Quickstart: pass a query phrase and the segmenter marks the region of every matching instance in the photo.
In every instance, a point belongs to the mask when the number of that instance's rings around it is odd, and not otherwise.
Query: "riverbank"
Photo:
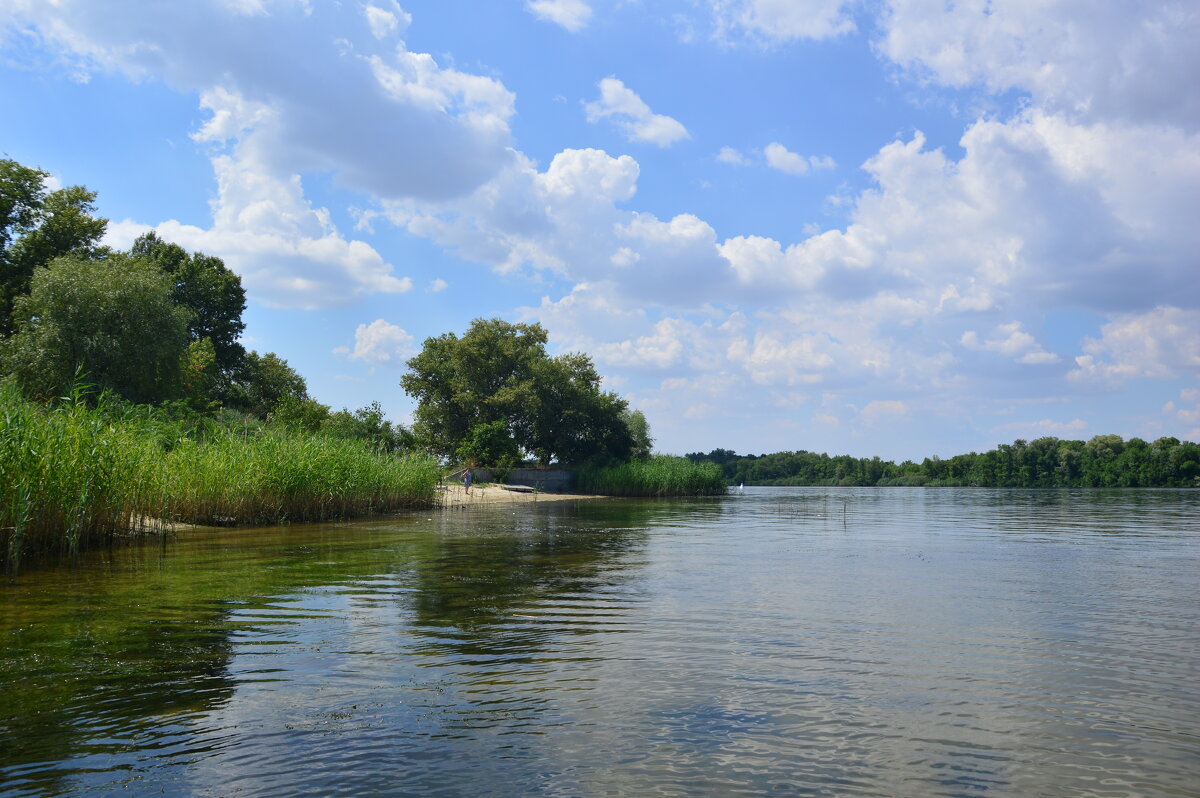
[[[473,506],[501,504],[517,504],[595,500],[609,498],[604,496],[566,493],[548,493],[529,490],[509,490],[497,483],[473,485],[468,495],[462,485],[453,483],[438,486],[435,505],[443,509],[468,509]]]

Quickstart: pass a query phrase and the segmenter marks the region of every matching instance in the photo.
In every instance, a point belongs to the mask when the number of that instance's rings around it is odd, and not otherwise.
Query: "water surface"
[[[747,488],[745,494],[705,500],[547,503],[404,515],[370,522],[193,533],[87,556],[78,566],[32,569],[0,588],[0,796],[164,793],[170,795],[690,795],[1199,796],[1200,785],[1200,492]]]

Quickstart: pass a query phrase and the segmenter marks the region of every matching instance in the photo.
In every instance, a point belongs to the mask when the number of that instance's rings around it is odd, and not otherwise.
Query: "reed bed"
[[[205,441],[183,440],[164,456],[157,476],[170,503],[167,513],[172,520],[198,524],[263,524],[313,521],[355,517],[433,504],[438,476],[437,464],[424,456],[388,454],[363,441],[287,432],[267,431],[249,438],[229,434]]]
[[[149,415],[143,419],[105,407],[89,407],[80,397],[49,408],[26,400],[13,385],[0,380],[0,560],[13,572],[23,557],[58,553],[71,556],[119,536],[163,528],[166,522],[205,524],[268,524],[353,517],[433,504],[438,475],[436,462],[425,456],[389,454],[364,441],[268,429],[248,436],[219,430],[197,440]]]
[[[577,485],[580,492],[614,496],[637,497],[661,497],[717,495],[727,492],[721,466],[711,462],[694,463],[685,458],[665,455],[655,455],[644,461],[635,461],[605,468],[584,467],[579,471]]]
[[[84,548],[106,541],[139,525],[144,506],[154,501],[155,489],[147,469],[153,458],[146,440],[132,430],[111,424],[80,401],[67,402],[51,411],[24,399],[12,384],[0,381],[0,541],[4,546],[0,555],[9,569],[15,568],[23,555],[57,551],[72,555]]]

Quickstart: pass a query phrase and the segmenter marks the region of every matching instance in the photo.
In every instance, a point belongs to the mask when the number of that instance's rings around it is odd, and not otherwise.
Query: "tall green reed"
[[[425,456],[389,454],[364,441],[269,429],[243,434],[218,427],[178,423],[151,409],[110,402],[103,397],[91,407],[79,391],[54,406],[43,406],[25,399],[14,385],[0,380],[0,557],[9,571],[15,571],[23,557],[57,553],[73,556],[83,549],[110,541],[116,536],[159,529],[172,522],[203,524],[265,524],[345,518],[433,504],[438,476],[436,462]]]
[[[725,481],[719,465],[711,462],[693,463],[685,458],[665,455],[655,455],[644,461],[635,461],[605,468],[583,467],[578,474],[577,485],[581,492],[615,496],[652,497],[719,495],[726,491]]]

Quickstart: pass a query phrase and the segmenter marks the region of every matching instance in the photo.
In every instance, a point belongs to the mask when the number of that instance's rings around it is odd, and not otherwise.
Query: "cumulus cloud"
[[[625,86],[621,80],[609,77],[599,81],[600,97],[597,101],[586,103],[585,108],[588,121],[594,123],[602,119],[610,119],[622,129],[629,140],[651,143],[661,147],[667,147],[679,141],[690,137],[686,128],[679,121],[667,116],[653,113],[649,106],[633,91]]]
[[[1183,375],[1200,376],[1200,310],[1185,310],[1177,307],[1161,306],[1147,313],[1121,314],[1102,327],[1100,338],[1086,338],[1082,347],[1086,353],[1075,358],[1076,368],[1067,375],[1076,382],[1118,385],[1134,378],[1172,378]]]
[[[1079,435],[1090,426],[1087,422],[1078,418],[1065,422],[1047,418],[1038,421],[1028,422],[1013,422],[993,428],[997,432],[1003,432],[1028,438],[1048,436]]]
[[[903,420],[909,417],[909,409],[903,401],[897,400],[872,400],[860,411],[859,416],[862,422],[868,426],[873,426],[878,424]]]
[[[388,217],[413,233],[428,237],[468,258],[507,272],[522,268],[544,270],[576,282],[612,282],[627,299],[666,305],[696,307],[732,285],[732,274],[718,250],[716,230],[696,216],[684,213],[664,221],[651,214],[625,210],[618,206],[634,196],[640,167],[630,156],[614,157],[598,149],[560,151],[542,173],[531,160],[522,157],[507,171],[466,199],[437,204],[388,203]]]
[[[736,166],[745,166],[750,164],[750,160],[746,156],[736,149],[728,146],[723,146],[715,158],[719,162]]]
[[[777,142],[773,142],[764,147],[764,155],[770,167],[788,174],[799,176],[807,174],[810,169],[833,169],[837,164],[828,156],[823,157],[811,156],[807,158],[789,150],[783,145]]]
[[[593,12],[591,7],[583,0],[529,0],[526,4],[527,9],[539,18],[559,25],[570,32],[577,32],[586,26],[590,20]]]
[[[346,301],[365,292],[408,290],[408,279],[391,276],[391,269],[368,243],[344,239],[324,210],[309,206],[298,176],[311,171],[331,172],[338,184],[379,197],[407,197],[435,200],[465,195],[492,178],[512,157],[507,119],[513,114],[513,96],[498,81],[439,66],[430,55],[408,51],[402,42],[378,43],[404,30],[410,18],[397,4],[383,0],[362,7],[362,16],[336,7],[280,0],[257,4],[253,13],[222,3],[159,4],[148,0],[132,0],[118,9],[77,0],[52,4],[17,2],[12,17],[80,71],[111,70],[136,78],[155,77],[180,90],[197,93],[208,116],[193,138],[211,148],[217,191],[210,230],[165,221],[156,228],[165,235],[220,256],[245,277],[251,296],[271,304],[313,307]]]
[[[280,178],[259,172],[229,156],[218,156],[213,159],[218,191],[213,203],[213,223],[207,229],[170,219],[152,227],[127,220],[112,226],[106,244],[127,248],[136,236],[153,228],[161,237],[187,248],[220,256],[239,273],[250,295],[269,305],[311,309],[346,304],[368,293],[403,293],[412,289],[411,278],[395,276],[393,269],[374,248],[364,242],[344,238],[333,225],[326,209],[312,207],[303,194],[299,175]]]
[[[746,38],[765,43],[774,43],[798,39],[818,40],[834,37],[854,31],[855,25],[848,11],[850,4],[847,0],[708,0],[714,20],[716,38],[729,43]]]
[[[352,359],[359,360],[375,366],[401,367],[410,358],[416,354],[413,337],[402,328],[380,318],[371,323],[358,325],[355,334],[355,344],[353,350],[343,347],[333,350],[337,353],[346,354]]]
[[[942,0],[887,0],[881,22],[883,34],[877,48],[884,55],[919,78],[955,87],[978,85],[993,93],[1016,89],[1029,92],[1041,109],[1069,113],[1085,119],[1119,119],[1195,126],[1200,120],[1200,94],[1181,82],[1182,76],[1200,74],[1200,14],[1193,3],[1163,0],[1097,6],[1085,0],[1045,0],[998,3],[976,0],[947,3]]]
[[[364,12],[373,35],[378,39],[383,39],[391,35],[404,32],[412,20],[411,15],[404,11],[397,3],[392,0],[386,7],[372,3],[364,6]]]
[[[1052,364],[1060,361],[1059,356],[1043,349],[1030,334],[1022,330],[1020,321],[997,326],[991,337],[983,341],[975,330],[965,331],[959,341],[965,347],[972,350],[996,352],[1024,364]]]

